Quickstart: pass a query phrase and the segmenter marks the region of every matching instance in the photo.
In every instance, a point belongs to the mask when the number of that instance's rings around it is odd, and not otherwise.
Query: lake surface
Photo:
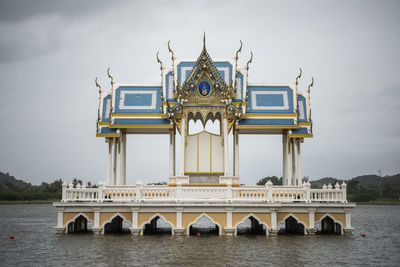
[[[352,222],[355,230],[352,236],[279,236],[275,237],[253,236],[221,237],[217,236],[199,237],[150,236],[112,235],[59,235],[55,233],[56,211],[50,204],[35,204],[17,205],[0,205],[0,266],[155,266],[159,265],[168,266],[270,266],[274,265],[293,266],[400,266],[400,206],[357,206],[352,212]],[[9,235],[15,235],[15,240],[9,239]],[[363,232],[367,237],[360,237]]]

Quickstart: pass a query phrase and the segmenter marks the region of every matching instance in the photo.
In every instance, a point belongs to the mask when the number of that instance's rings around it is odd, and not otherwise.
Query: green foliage
[[[62,189],[62,180],[57,180],[49,184],[45,182],[38,186],[34,186],[30,185],[25,187],[21,187],[14,184],[10,181],[7,180],[3,182],[7,185],[7,189],[0,190],[0,200],[22,201],[43,200],[57,199],[61,199]]]
[[[259,180],[256,184],[259,185],[265,185],[269,179],[273,184],[274,185],[281,185],[283,184],[282,179],[282,177],[279,178],[275,176],[267,176],[269,177],[265,177]]]

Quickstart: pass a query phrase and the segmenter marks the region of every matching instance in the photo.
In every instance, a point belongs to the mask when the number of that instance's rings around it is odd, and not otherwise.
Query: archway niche
[[[129,228],[124,221],[124,219],[120,216],[118,215],[112,219],[111,222],[105,224],[104,229],[104,234],[129,234],[130,232]]]
[[[171,235],[172,233],[172,226],[171,224],[166,222],[164,219],[159,216],[154,217],[149,223],[145,224],[143,231],[143,235]]]
[[[299,235],[304,235],[305,231],[304,225],[298,222],[293,216],[289,216],[284,222],[283,227],[280,228],[278,234]]]
[[[219,235],[219,226],[213,222],[210,218],[204,215],[202,216],[196,220],[196,222],[192,224],[189,228],[189,235],[196,235],[200,233],[202,235]]]
[[[266,235],[266,233],[267,229],[265,225],[260,223],[257,219],[252,216],[249,216],[244,222],[237,225],[237,230],[236,228],[237,234],[238,235]]]
[[[91,232],[90,228],[88,224],[88,220],[82,215],[79,215],[74,221],[69,223],[67,226],[68,230],[67,228],[68,233],[87,233]]]
[[[320,223],[316,224],[317,232],[319,234],[329,234],[340,235],[341,233],[341,226],[339,223],[335,223],[333,219],[329,216],[326,216]]]

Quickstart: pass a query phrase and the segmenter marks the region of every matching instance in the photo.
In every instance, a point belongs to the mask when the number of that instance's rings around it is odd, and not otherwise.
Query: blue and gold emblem
[[[209,95],[211,90],[210,91],[210,86],[208,82],[203,81],[203,82],[200,83],[198,89],[199,94],[203,97],[205,97]]]

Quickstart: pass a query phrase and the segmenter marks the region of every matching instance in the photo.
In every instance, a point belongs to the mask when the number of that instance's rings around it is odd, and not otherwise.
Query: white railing
[[[78,185],[75,187],[71,184],[63,183],[62,202],[192,202],[247,202],[288,203],[301,202],[305,203],[318,202],[338,202],[347,203],[346,192],[347,185],[343,182],[340,186],[338,183],[333,187],[330,183],[328,186],[324,185],[321,189],[311,189],[311,183],[305,183],[300,186],[273,186],[270,181],[264,186],[250,186],[234,187],[230,184],[223,186],[187,186],[179,184],[175,186],[159,186],[143,185],[139,182],[134,186],[109,186],[99,183],[98,188],[88,188]]]

